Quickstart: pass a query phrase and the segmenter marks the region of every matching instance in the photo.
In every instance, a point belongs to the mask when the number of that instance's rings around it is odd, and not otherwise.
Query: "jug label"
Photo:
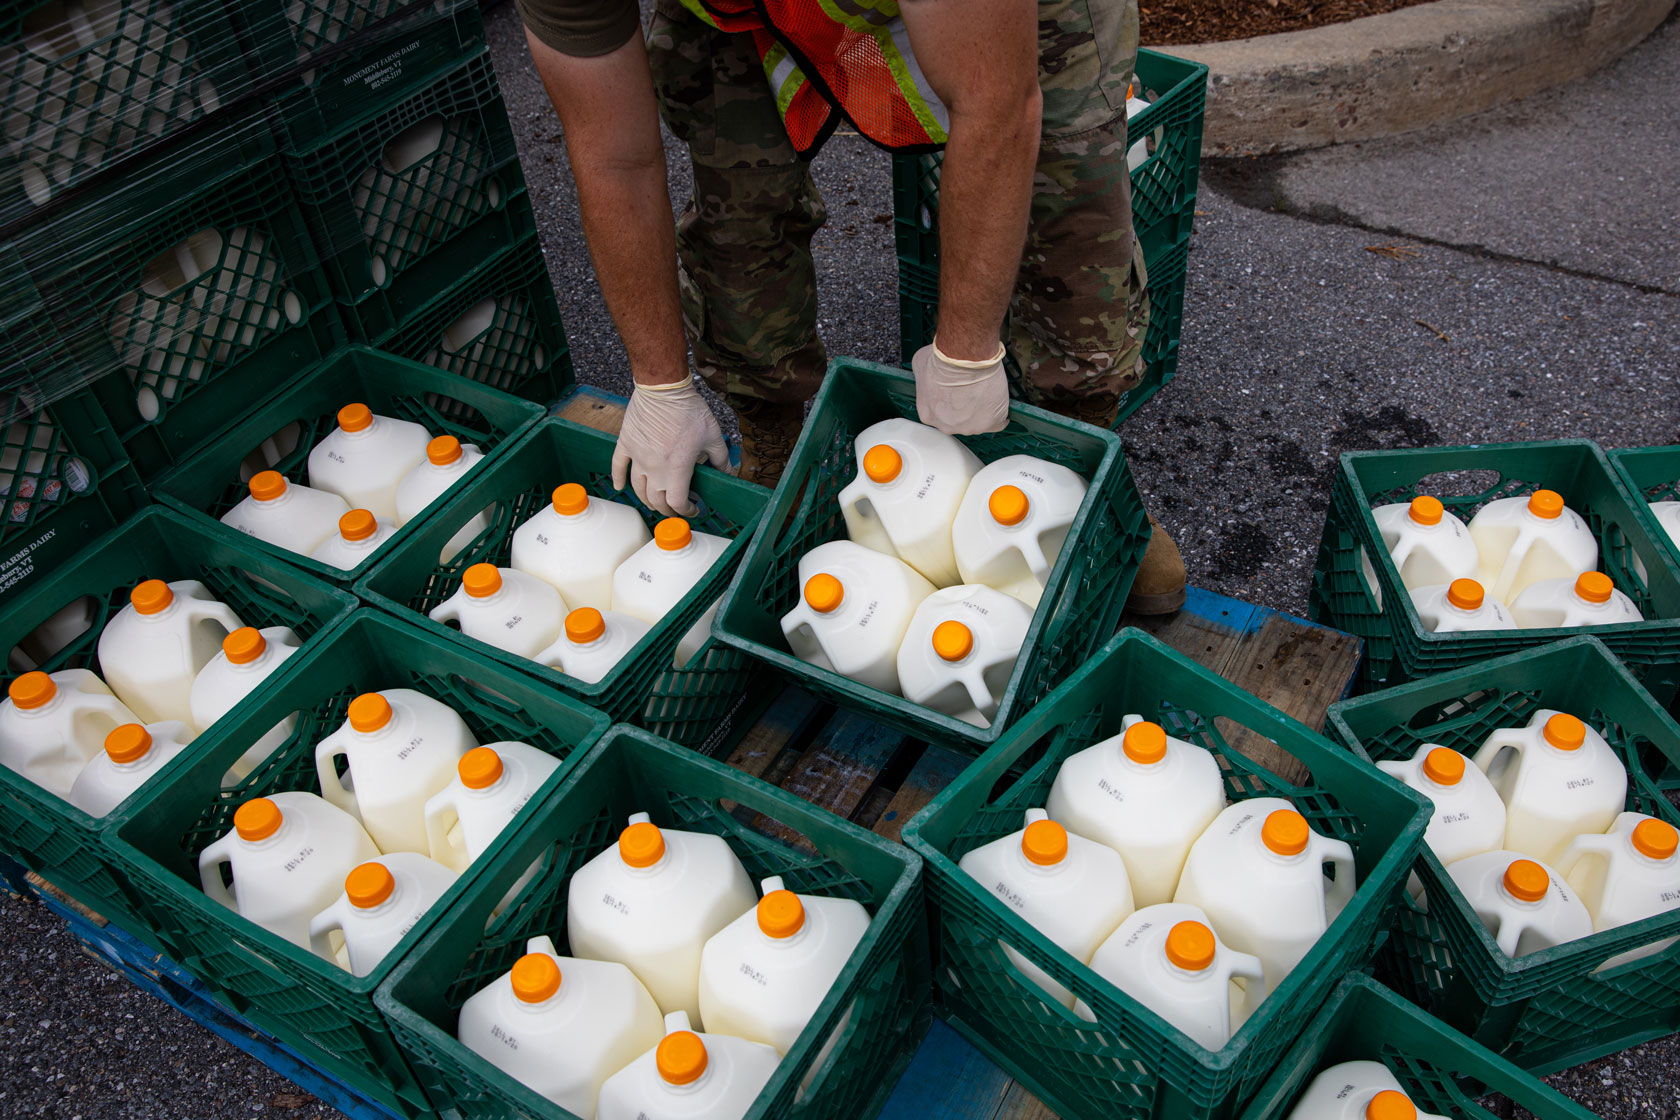
[[[1121,802],[1125,801],[1125,791],[1113,785],[1105,778],[1099,780],[1098,784],[1098,788],[1117,802]]]
[[[1574,779],[1571,779],[1566,782],[1566,788],[1571,790],[1583,788],[1593,785],[1595,781],[1591,776]]]
[[[1246,825],[1255,819],[1255,815],[1251,813],[1243,815],[1229,829],[1227,835],[1235,835],[1246,827]]]
[[[1340,1100],[1345,1098],[1357,1088],[1353,1083],[1347,1083],[1337,1093],[1335,1099]]]
[[[1670,902],[1680,900],[1680,890],[1665,890],[1660,893],[1659,897],[1662,902]]]
[[[1447,825],[1464,822],[1471,819],[1470,813],[1464,811],[1460,811],[1455,813],[1446,813],[1441,815],[1439,819],[1440,823]]]
[[[609,909],[626,916],[630,913],[630,908],[626,902],[618,899],[610,893],[607,893],[602,896],[602,903]]]
[[[982,615],[989,615],[989,609],[983,605],[966,599],[961,602],[961,606],[967,609],[978,613]]]
[[[915,497],[919,500],[926,498],[931,490],[932,485],[936,476],[930,472],[924,479],[922,484],[915,493]]]
[[[1024,469],[1017,469],[1016,474],[1022,478],[1031,480],[1040,484],[1045,484],[1046,480],[1044,476]]]
[[[860,629],[866,628],[870,623],[875,615],[879,604],[879,600],[870,600],[867,604],[863,613],[855,625]]]
[[[410,739],[409,743],[400,749],[397,754],[398,761],[404,760],[408,757],[424,743],[424,736],[417,736]]]
[[[302,864],[314,851],[313,846],[305,846],[283,865],[283,870],[289,873],[299,868]]]
[[[654,581],[652,574],[644,569],[637,572],[637,577],[641,582],[652,584]]]
[[[511,630],[522,622],[522,616],[518,615],[513,615],[504,624],[505,628]]]
[[[541,544],[545,546],[549,545],[551,542],[547,536],[539,532],[540,533],[535,534],[535,539]]]
[[[498,1025],[492,1025],[490,1033],[492,1037],[501,1042],[511,1050],[520,1049],[516,1036],[506,1032]]]
[[[327,458],[339,463],[345,463],[346,461],[343,455],[335,451],[329,450],[327,453]]]
[[[993,889],[997,895],[1018,911],[1024,909],[1024,898],[1017,892],[1010,888],[1006,882],[999,880]]]
[[[1124,944],[1124,948],[1132,948],[1140,939],[1144,934],[1155,926],[1154,921],[1146,921],[1139,925],[1128,938]]]
[[[739,969],[741,974],[761,986],[768,987],[769,981],[766,975],[755,969],[749,963],[742,961]]]

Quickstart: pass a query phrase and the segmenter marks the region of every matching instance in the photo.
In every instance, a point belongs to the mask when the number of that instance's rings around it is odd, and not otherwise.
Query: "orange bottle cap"
[[[1536,902],[1543,898],[1549,888],[1550,881],[1548,873],[1539,863],[1524,859],[1512,861],[1503,875],[1503,888],[1513,897],[1526,902]]]
[[[1613,582],[1609,576],[1600,572],[1593,571],[1581,574],[1575,584],[1575,593],[1583,600],[1591,603],[1602,604],[1610,601],[1614,588]]]
[[[1461,578],[1452,581],[1448,588],[1446,598],[1449,604],[1461,610],[1471,611],[1479,609],[1485,601],[1485,592],[1481,584],[1474,580]]]
[[[372,422],[372,412],[364,403],[352,403],[339,408],[337,415],[338,427],[347,432],[357,432],[368,428]]]
[[[427,447],[427,459],[434,465],[443,466],[451,464],[459,460],[463,454],[459,439],[450,435],[442,435],[429,441]]]
[[[522,1002],[534,1004],[543,1002],[555,995],[559,990],[562,978],[560,968],[554,958],[544,953],[532,953],[522,956],[514,965],[509,976],[515,997]]]
[[[466,788],[476,790],[488,788],[496,783],[503,774],[504,764],[498,753],[488,746],[478,746],[465,753],[458,762],[458,774],[462,783]]]
[[[1175,924],[1168,933],[1165,944],[1165,952],[1170,962],[1181,968],[1194,971],[1204,970],[1213,963],[1216,953],[1216,941],[1212,930],[1202,922],[1187,920]]]
[[[279,828],[283,820],[282,812],[276,804],[268,798],[256,798],[242,804],[235,813],[234,820],[236,833],[243,841],[256,842],[272,836]]]
[[[582,485],[575,483],[567,483],[556,487],[552,494],[552,504],[556,513],[566,516],[575,516],[587,511],[589,500],[588,492]]]
[[[484,598],[495,594],[503,586],[503,578],[495,565],[487,563],[477,563],[467,568],[462,578],[462,586],[469,597]]]
[[[1456,785],[1463,777],[1465,770],[1465,757],[1458,752],[1449,748],[1437,746],[1431,749],[1425,757],[1422,767],[1423,772],[1427,778],[1439,785],[1450,786]]]
[[[1030,503],[1025,493],[1018,487],[1011,485],[1003,485],[994,490],[988,500],[988,510],[995,521],[1006,526],[1016,525],[1026,518],[1030,508]]]
[[[650,822],[638,822],[629,825],[621,832],[618,843],[620,856],[624,863],[632,868],[645,869],[656,864],[664,857],[666,846],[661,830]]]
[[[803,592],[806,603],[815,611],[826,614],[836,610],[844,601],[844,586],[839,579],[828,573],[817,573],[807,580]]]
[[[672,1085],[687,1085],[695,1081],[706,1071],[709,1059],[703,1042],[698,1035],[690,1031],[678,1031],[665,1036],[656,1048],[656,1068],[662,1079]]]
[[[1527,504],[1528,510],[1537,517],[1548,520],[1560,517],[1565,505],[1562,496],[1553,490],[1541,489],[1531,495]]]
[[[48,674],[38,671],[31,671],[13,679],[8,688],[8,695],[15,707],[25,710],[38,708],[46,704],[56,695],[57,685]]]
[[[266,648],[266,640],[259,631],[251,627],[241,627],[228,634],[224,639],[222,645],[224,655],[231,664],[248,664],[262,655]]]
[[[1269,814],[1262,826],[1261,834],[1263,843],[1271,850],[1280,855],[1293,856],[1303,852],[1307,846],[1310,831],[1307,821],[1300,813],[1292,809],[1280,809]]]
[[[1673,857],[1680,846],[1680,832],[1666,822],[1652,818],[1639,822],[1632,831],[1632,844],[1639,853],[1651,859],[1665,861]]]
[[[899,476],[903,465],[902,458],[898,451],[889,445],[879,444],[868,449],[863,458],[863,469],[868,478],[878,484],[889,483]]]
[[[286,492],[288,484],[284,476],[273,470],[264,470],[252,476],[248,484],[251,497],[258,501],[271,501],[280,497]]]
[[[364,733],[376,731],[386,726],[392,719],[392,709],[387,699],[381,693],[372,692],[359,695],[351,701],[348,707],[348,719],[353,730]]]
[[[377,531],[377,519],[371,511],[364,509],[353,509],[342,515],[338,521],[339,534],[347,541],[359,541],[371,538]]]
[[[971,630],[965,624],[952,620],[947,620],[938,624],[933,631],[931,638],[932,647],[938,656],[946,662],[959,662],[971,653],[974,643]]]
[[[1586,731],[1584,723],[1576,717],[1563,713],[1556,713],[1547,720],[1543,730],[1543,736],[1548,743],[1561,750],[1572,751],[1584,746]]]
[[[357,866],[346,876],[345,891],[351,905],[359,909],[372,909],[385,901],[394,893],[395,882],[391,872],[382,864],[370,861]]]
[[[1365,1113],[1365,1120],[1417,1120],[1418,1112],[1412,1101],[1403,1093],[1393,1090],[1384,1090],[1377,1093],[1368,1104]]]
[[[1023,855],[1033,864],[1041,866],[1053,866],[1065,859],[1068,849],[1068,837],[1065,827],[1055,822],[1047,819],[1031,822],[1023,831],[1021,843]]]
[[[165,582],[155,579],[147,579],[135,586],[131,591],[130,600],[137,613],[144,615],[151,615],[161,612],[173,602],[174,596],[172,590]]]
[[[1122,738],[1122,749],[1126,756],[1133,761],[1142,764],[1154,764],[1163,760],[1166,754],[1167,738],[1165,731],[1159,724],[1143,720],[1126,729]]]
[[[687,547],[692,539],[692,532],[688,521],[679,517],[670,517],[662,520],[655,527],[654,538],[658,548],[668,551],[676,551]]]
[[[151,748],[153,741],[149,733],[143,725],[136,723],[127,723],[114,728],[107,736],[104,743],[105,750],[112,761],[119,764],[131,763],[144,757]]]
[[[575,644],[587,644],[599,640],[605,633],[606,628],[604,618],[597,608],[587,607],[570,611],[565,619],[564,626],[567,639]]]
[[[762,898],[758,904],[756,912],[759,927],[764,934],[775,939],[785,939],[799,932],[805,923],[805,913],[803,905],[798,896],[791,890],[782,889],[773,891]]]
[[[1421,525],[1433,526],[1441,522],[1444,511],[1443,503],[1431,496],[1419,496],[1412,499],[1409,505],[1408,514],[1411,520]]]

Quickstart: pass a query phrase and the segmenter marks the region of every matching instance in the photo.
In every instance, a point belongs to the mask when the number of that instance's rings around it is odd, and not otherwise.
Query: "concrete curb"
[[[1648,36],[1673,11],[1677,0],[1439,0],[1317,29],[1228,42],[1162,47],[1168,53],[1207,63],[1210,74],[1203,152],[1209,156],[1259,155],[1388,136],[1469,114],[1594,72]]]

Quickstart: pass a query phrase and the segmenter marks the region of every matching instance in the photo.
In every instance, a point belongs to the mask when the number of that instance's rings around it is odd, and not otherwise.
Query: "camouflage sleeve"
[[[636,0],[516,0],[516,7],[525,26],[542,42],[560,53],[574,57],[596,57],[610,53],[622,46],[640,30],[640,15]]]

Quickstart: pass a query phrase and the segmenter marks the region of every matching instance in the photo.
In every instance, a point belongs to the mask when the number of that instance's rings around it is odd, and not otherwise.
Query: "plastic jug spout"
[[[1026,809],[1024,816],[1024,824],[1029,826],[1040,821],[1044,821],[1049,819],[1049,815],[1046,809],[1040,807]]]
[[[638,812],[630,815],[628,819],[628,824],[632,825],[639,824],[651,824],[651,815],[645,812]]]
[[[760,886],[762,895],[768,895],[776,891],[785,889],[782,876],[771,876],[762,880]]]
[[[540,935],[528,939],[526,946],[526,954],[533,954],[540,953],[558,957],[559,956],[550,937],[546,935]]]
[[[668,1013],[664,1018],[664,1025],[665,1033],[669,1034],[691,1030],[690,1021],[685,1010],[678,1010]]]

